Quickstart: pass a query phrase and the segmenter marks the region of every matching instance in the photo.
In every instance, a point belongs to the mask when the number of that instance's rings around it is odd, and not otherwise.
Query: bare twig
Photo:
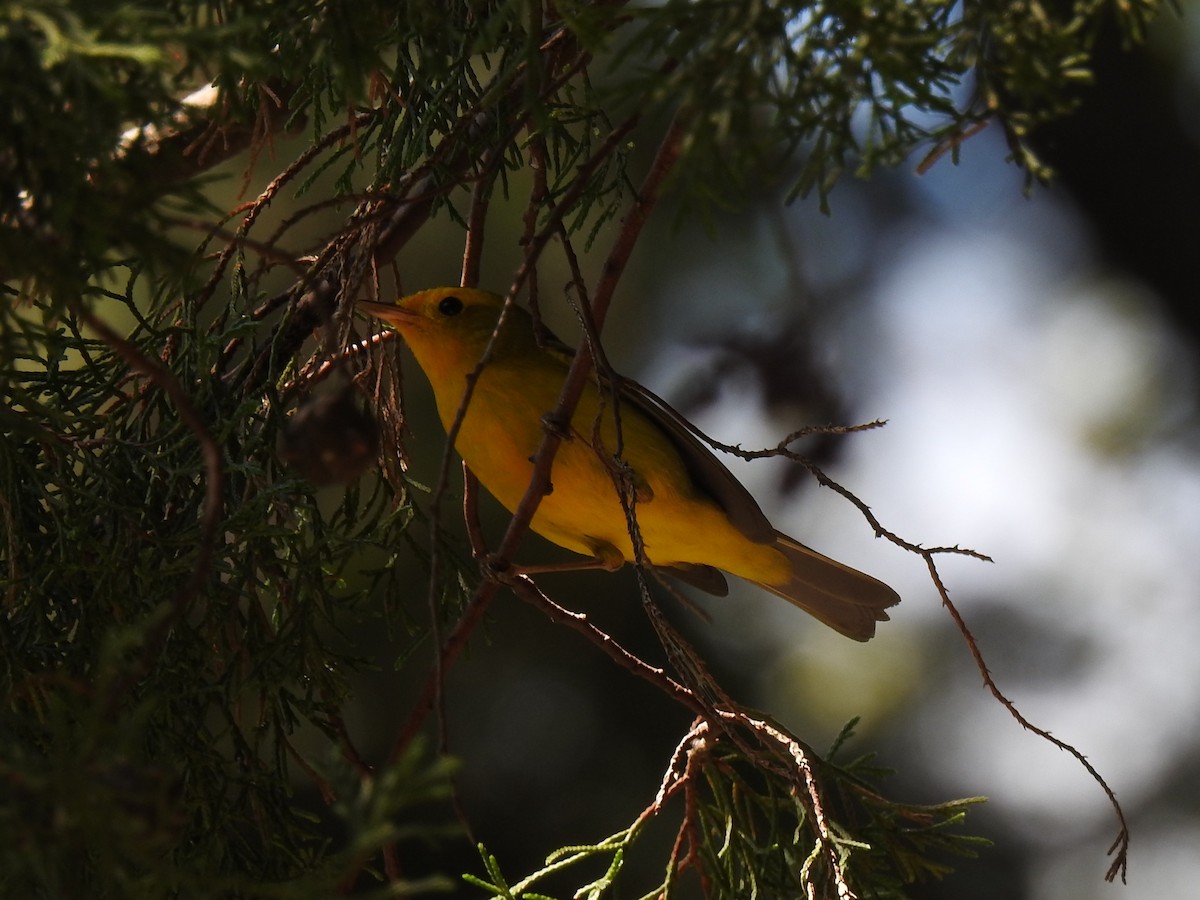
[[[496,171],[496,163],[501,154],[492,152],[481,166],[481,173],[475,183],[468,216],[460,284],[467,287],[476,287],[478,283],[484,243],[486,217],[493,183]]]
[[[800,741],[763,719],[748,714],[723,693],[707,673],[700,670],[707,689],[716,691],[718,706],[709,702],[693,688],[676,681],[662,668],[651,665],[616,642],[611,636],[588,621],[586,615],[568,610],[551,600],[527,576],[516,576],[508,582],[517,596],[541,610],[550,620],[579,632],[622,668],[653,685],[697,715],[702,724],[694,726],[676,750],[654,804],[639,816],[637,824],[657,813],[665,799],[679,787],[670,784],[670,777],[682,748],[711,727],[720,723],[741,726],[776,747],[790,763],[784,773],[803,789],[808,798],[807,806],[811,810],[822,852],[826,855],[839,898],[849,900],[854,896],[848,886],[837,852],[836,843],[824,812],[824,804],[807,749]],[[722,729],[747,757],[762,760],[763,754],[740,739],[735,732]],[[663,644],[668,650],[686,648],[686,643],[676,634]],[[693,670],[691,665],[684,665],[683,671]],[[680,779],[686,779],[687,767]]]
[[[486,580],[476,589],[465,611],[444,645],[437,650],[438,659],[409,718],[395,739],[390,759],[395,759],[419,731],[428,713],[436,707],[440,693],[439,685],[447,669],[459,655],[471,633],[483,618],[498,586],[496,581]],[[433,494],[433,504],[436,508],[448,484],[450,450],[454,445],[479,376],[490,361],[496,337],[506,321],[512,298],[510,294],[491,338],[474,370],[467,376],[467,388],[447,433],[446,448]],[[496,559],[509,560],[526,529],[537,504],[528,498],[536,495],[539,503],[544,488],[553,456],[545,439],[535,460],[531,485],[526,494],[528,502],[521,505],[528,510],[522,516],[523,524],[514,516]],[[617,129],[577,174],[577,178],[564,201],[573,203],[583,191],[587,179],[607,154],[614,151],[619,141],[634,125],[631,121]],[[528,249],[523,272],[527,272],[551,233],[554,221],[542,233],[541,241],[535,240],[536,247]],[[551,215],[555,222],[561,219],[561,211]],[[577,396],[566,413],[568,417],[573,410]],[[557,440],[552,440],[553,447],[557,450]],[[564,409],[560,397],[559,412]],[[585,378],[587,370],[580,370]]]
[[[284,187],[330,146],[342,140],[354,131],[358,125],[363,124],[375,113],[361,113],[345,124],[331,131],[315,142],[302,153],[282,172],[273,179],[254,201],[246,207],[247,212],[236,232],[237,238],[244,238],[258,217]],[[196,300],[200,305],[215,291],[238,244],[234,242],[229,244],[221,254],[209,278],[196,295]]]
[[[908,551],[923,556],[927,553],[964,555],[987,562],[993,561],[990,557],[977,551],[956,546],[948,547],[926,548],[908,541],[884,527],[868,506],[852,492],[831,478],[818,466],[808,458],[789,449],[789,445],[800,438],[813,434],[844,434],[884,427],[885,423],[879,419],[870,422],[847,426],[811,426],[796,430],[780,441],[775,447],[758,450],[745,450],[741,446],[722,443],[696,429],[696,434],[712,447],[745,460],[779,457],[783,457],[798,463],[810,472],[820,485],[832,490],[854,505],[872,528],[877,537],[882,537]]]
[[[587,188],[589,180],[595,172],[633,130],[640,120],[640,115],[635,113],[611,130],[597,150],[577,170],[574,181],[550,213],[544,226],[527,244],[523,263],[516,271],[508,293],[509,297],[515,297],[528,278],[546,244],[557,233],[563,217],[578,201]]]
[[[1128,850],[1130,838],[1128,824],[1118,799],[1107,782],[1081,751],[1028,720],[1011,699],[1000,690],[989,669],[976,639],[960,612],[952,601],[937,569],[935,556],[942,554],[964,555],[989,562],[991,558],[976,551],[956,546],[927,548],[905,540],[883,526],[865,503],[847,489],[830,478],[811,461],[786,449],[788,445],[807,432],[803,430],[789,435],[774,448],[760,451],[747,451],[706,438],[714,447],[746,459],[780,455],[795,460],[807,468],[822,486],[828,487],[855,505],[877,534],[919,556],[925,561],[940,599],[963,637],[986,689],[1022,727],[1074,757],[1104,791],[1118,819],[1119,831],[1108,852],[1115,855],[1105,875],[1106,880],[1113,881],[1119,875],[1123,883],[1126,878]],[[840,432],[877,427],[884,423],[873,422],[838,430]]]
[[[511,561],[542,499],[550,488],[551,467],[561,441],[565,424],[570,422],[587,383],[593,360],[591,343],[585,343],[576,352],[549,420],[563,427],[548,428],[535,455],[530,485],[514,513],[495,557],[502,562]],[[593,333],[599,335],[619,279],[648,215],[656,203],[662,184],[678,156],[681,133],[673,124],[664,138],[632,208],[625,218],[605,264],[599,284],[591,302],[590,319]],[[557,208],[552,215],[556,227],[566,205]]]
[[[740,446],[723,444],[705,436],[705,440],[718,449],[746,459],[783,456],[802,464],[821,485],[834,491],[852,503],[864,517],[877,535],[922,558],[925,562],[940,598],[966,643],[986,689],[1022,727],[1074,757],[1103,790],[1113,808],[1119,823],[1119,831],[1108,853],[1116,854],[1105,876],[1111,882],[1118,876],[1125,882],[1130,835],[1127,820],[1115,793],[1098,771],[1077,748],[1031,722],[999,688],[989,669],[976,639],[960,612],[952,601],[937,569],[935,556],[945,554],[963,555],[988,562],[992,561],[990,557],[977,551],[957,546],[945,547],[924,547],[906,540],[883,526],[867,505],[849,490],[829,477],[810,460],[786,448],[794,441],[814,430],[802,429],[787,436],[773,448],[754,451],[743,450]],[[836,433],[844,433],[883,426],[883,422],[876,421],[855,426],[819,429]]]
[[[590,622],[585,614],[570,611],[556,603],[543,593],[529,577],[518,575],[509,580],[509,585],[518,597],[541,610],[550,620],[580,633],[620,666],[639,678],[655,686],[700,717],[707,719],[711,716],[710,707],[691,690],[673,679],[663,668],[651,665],[623,647],[610,635]]]
[[[995,700],[1001,704],[1022,727],[1074,757],[1101,787],[1113,808],[1119,824],[1119,831],[1107,853],[1114,857],[1105,875],[1106,881],[1114,881],[1119,874],[1123,884],[1126,880],[1130,832],[1123,809],[1114,792],[1099,772],[1080,750],[1033,723],[1022,714],[1013,701],[1000,690],[991,673],[975,638],[958,609],[952,601],[936,567],[932,550],[917,550],[924,559],[941,600],[964,639],[986,688]]]
[[[478,502],[480,485],[478,479],[464,462],[462,466],[464,487],[463,502],[463,513],[473,558],[478,561],[485,559],[487,554],[486,542],[479,517]]]
[[[511,559],[548,484],[550,466],[561,438],[548,431],[535,457],[530,486],[511,520],[500,549],[494,558],[500,566]],[[490,362],[497,336],[505,323],[514,298],[510,293],[490,339],[476,367],[467,377],[467,388],[447,432],[446,447],[433,495],[435,509],[448,485],[450,449],[454,446],[480,374]],[[463,616],[444,647],[439,650],[439,661],[432,676],[436,682],[443,676],[446,666],[456,658],[474,627],[481,621],[495,593],[496,582],[485,581],[474,593]],[[393,757],[412,739],[430,709],[434,708],[439,690],[436,684],[428,682],[405,727],[397,737],[393,750]],[[569,421],[588,373],[577,358],[568,375],[554,415],[559,421]],[[599,164],[598,154],[612,152],[616,145],[616,140],[608,140],[593,158],[594,166]],[[533,257],[528,256],[523,270],[527,271]],[[578,180],[572,189],[578,188],[576,195],[583,190]],[[583,179],[588,173],[582,170],[577,177]],[[570,384],[574,397],[567,395]],[[551,232],[544,230],[547,239]]]
[[[921,160],[916,169],[917,174],[924,175],[948,152],[957,153],[963,143],[986,128],[993,122],[990,118],[975,123],[968,128],[961,132],[950,136],[941,142],[935,147]]]
[[[427,605],[430,617],[432,644],[434,648],[434,685],[433,705],[439,736],[439,748],[445,753],[447,749],[447,738],[444,696],[445,661],[442,645],[439,605],[440,542],[438,538],[441,527],[441,499],[447,487],[452,444],[447,442],[431,508],[429,522],[430,546],[430,576],[427,594]],[[483,159],[472,195],[466,234],[460,284],[472,288],[477,285],[482,256],[487,211],[497,163],[501,158],[502,150],[491,150]],[[464,480],[469,482],[473,478],[464,464]]]

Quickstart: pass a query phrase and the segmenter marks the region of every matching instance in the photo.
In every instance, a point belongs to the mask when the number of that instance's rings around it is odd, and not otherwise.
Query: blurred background
[[[824,749],[853,715],[863,717],[849,753],[872,751],[900,773],[884,785],[888,795],[920,803],[982,793],[991,801],[968,815],[967,829],[996,843],[943,882],[914,886],[912,896],[1052,899],[1178,896],[1200,880],[1200,652],[1200,451],[1196,402],[1200,303],[1200,167],[1196,17],[1168,16],[1146,47],[1126,56],[1114,42],[1098,55],[1098,77],[1077,117],[1038,136],[1041,151],[1060,173],[1053,185],[1026,193],[998,132],[985,130],[920,176],[914,167],[838,186],[827,218],[810,202],[781,205],[789,173],[762,184],[743,209],[704,225],[659,212],[622,283],[604,338],[615,367],[658,391],[717,439],[766,448],[800,425],[888,420],[884,429],[799,445],[905,539],[928,546],[962,545],[992,556],[995,564],[942,555],[939,570],[1001,687],[1029,719],[1080,750],[1113,787],[1130,819],[1133,841],[1128,887],[1105,885],[1106,851],[1119,827],[1104,793],[1076,761],[1023,729],[986,692],[968,650],[940,603],[923,561],[874,536],[855,508],[786,462],[731,463],[782,531],[893,584],[905,601],[869,645],[848,642],[774,598],[739,584],[728,599],[699,598],[711,625],[674,606],[671,616],[707,654],[719,679],[740,701],[767,710],[815,747]],[[623,827],[649,802],[689,717],[566,631],[556,628],[506,595],[451,677],[447,698],[449,751],[467,760],[460,797],[488,847],[517,876],[565,841],[595,841]],[[628,573],[547,577],[545,587],[654,659],[657,652]],[[462,239],[448,227],[425,232],[401,261],[407,291],[456,280]],[[364,678],[356,724],[365,730],[426,671],[423,651],[400,669]],[[417,479],[431,477],[443,439],[419,377],[409,379]],[[491,227],[484,282],[504,289],[518,249]],[[446,847],[450,870],[479,870],[470,846]],[[526,559],[548,559],[554,551],[533,538],[522,549]],[[571,334],[568,312],[548,314],[557,330]],[[547,297],[567,280],[543,272]]]

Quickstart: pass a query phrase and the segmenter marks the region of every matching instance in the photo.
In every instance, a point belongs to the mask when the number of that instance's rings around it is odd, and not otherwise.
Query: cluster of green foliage
[[[663,3],[410,0],[406,2],[21,0],[0,8],[0,265],[6,301],[0,308],[0,808],[0,892],[8,896],[326,896],[371,885],[392,896],[445,882],[403,864],[410,841],[448,833],[451,763],[401,739],[385,759],[364,760],[344,722],[352,671],[369,665],[347,636],[358,625],[386,629],[405,653],[456,620],[479,575],[434,541],[430,558],[406,529],[416,517],[397,458],[323,505],[302,473],[313,437],[288,420],[352,332],[349,307],[431,217],[467,223],[520,172],[535,172],[528,210],[530,265],[552,237],[586,236],[629,207],[636,147],[656,145],[670,119],[681,151],[670,182],[686,209],[730,204],[758,170],[786,172],[796,193],[828,197],[840,175],[898,163],[920,146],[952,148],[983,121],[1005,128],[1018,164],[1043,175],[1024,138],[1038,122],[1066,112],[1109,4],[1087,0],[1059,9],[1021,2],[713,0]],[[913,812],[858,789],[829,866],[808,833],[814,811],[785,765],[760,766],[762,749],[745,735],[699,762],[706,793],[685,811],[694,868],[717,895],[741,895],[754,882],[763,895],[827,888],[841,866],[864,894],[886,895],[917,874],[937,873],[959,805]],[[270,186],[236,215],[214,206],[208,174],[237,155],[275,168]],[[372,457],[378,440],[347,393],[328,406],[343,438],[330,452]],[[439,577],[432,592],[397,577],[398,558],[422,558]],[[640,832],[634,827],[587,850],[561,851],[618,860]],[[386,385],[387,353],[350,366],[358,384]],[[285,195],[310,204],[269,229],[262,214]],[[501,896],[535,896],[504,885],[494,860],[474,882]],[[1136,38],[1152,5],[1122,4],[1121,25]],[[338,221],[316,244],[299,229],[319,213]],[[308,137],[293,159],[272,156],[278,141]],[[830,796],[856,777],[821,767]],[[388,445],[398,455],[404,439],[392,409]],[[438,601],[423,619],[426,592]]]
[[[1135,39],[1159,4],[1144,0],[1115,6],[1098,0],[1055,6],[1017,2],[956,3],[948,0],[892,1],[868,5],[838,0],[717,0],[655,4],[560,2],[547,9],[526,0],[333,4],[308,0],[146,3],[27,0],[7,5],[0,17],[0,79],[6,98],[0,119],[7,146],[0,154],[0,192],[6,221],[0,272],[79,288],[121,256],[146,262],[164,257],[163,216],[204,202],[194,176],[280,126],[307,127],[318,141],[354,110],[371,110],[370,122],[324,164],[367,169],[376,188],[400,184],[458,126],[465,110],[493,110],[491,133],[475,139],[500,141],[509,123],[528,117],[564,150],[552,156],[556,175],[565,176],[596,122],[629,112],[679,111],[686,124],[687,194],[695,202],[730,202],[764,155],[781,165],[797,159],[796,191],[828,193],[843,173],[903,161],[917,145],[953,141],[979,122],[995,120],[1009,134],[1016,161],[1037,176],[1045,173],[1025,139],[1036,125],[1070,111],[1077,99],[1072,87],[1088,78],[1088,54],[1095,32],[1112,17]],[[550,96],[539,90],[555,37],[584,51],[593,63],[572,72]],[[220,102],[197,113],[180,104],[181,97],[209,83],[220,88]]]
[[[840,820],[857,822],[852,832],[840,826],[785,779],[772,776],[770,761],[736,748],[736,740],[694,741],[678,779],[664,786],[678,794],[677,838],[660,881],[632,889],[622,881],[627,857],[647,826],[648,814],[665,815],[661,798],[630,826],[594,844],[563,847],[549,856],[544,867],[510,884],[499,861],[480,845],[487,878],[467,874],[466,880],[490,896],[511,900],[544,900],[537,888],[565,872],[602,864],[599,877],[589,882],[579,873],[574,897],[602,898],[614,887],[643,900],[673,896],[755,897],[847,896],[902,898],[911,883],[950,872],[945,856],[969,856],[989,842],[957,831],[974,797],[932,806],[901,804],[886,800],[867,785],[886,773],[865,756],[836,769],[831,762],[841,744],[853,734],[854,720],[843,731],[824,763],[821,781],[831,790],[823,799]],[[682,864],[691,855],[702,861],[697,865]]]

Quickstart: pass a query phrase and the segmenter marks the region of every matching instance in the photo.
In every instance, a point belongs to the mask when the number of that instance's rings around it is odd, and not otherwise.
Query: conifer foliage
[[[1004,130],[1015,162],[1034,180],[1048,175],[1026,140],[1038,123],[1070,113],[1095,32],[1112,17],[1136,40],[1152,4],[790,0],[629,3],[618,0],[249,0],[18,0],[0,9],[0,275],[0,692],[0,894],[16,897],[258,897],[403,896],[444,887],[510,898],[541,896],[546,879],[586,897],[635,896],[894,896],[980,845],[957,827],[970,800],[919,808],[885,798],[869,758],[839,763],[728,696],[665,617],[645,580],[641,595],[665,654],[662,666],[633,655],[531,582],[479,569],[468,546],[444,537],[449,458],[429,501],[409,479],[397,348],[352,317],[356,297],[387,297],[413,238],[432,223],[455,222],[463,238],[463,279],[476,279],[491,206],[518,204],[523,260],[511,278],[536,303],[562,302],[562,290],[537,294],[538,263],[554,253],[574,274],[568,292],[594,338],[645,218],[667,196],[678,214],[705,216],[736,201],[763,170],[786,174],[791,194],[828,205],[837,181],[925,154],[940,159],[984,126]],[[422,865],[428,843],[462,841],[466,826],[452,801],[455,761],[424,737],[443,711],[442,681],[500,590],[510,590],[614,660],[613,678],[643,677],[695,716],[643,811],[584,842],[568,834],[540,871],[517,876],[486,848],[468,879]],[[374,711],[395,726],[388,748],[368,754],[346,716],[354,695],[354,673],[403,661],[422,670],[416,702]],[[624,872],[626,858],[655,821],[676,835],[646,884]],[[389,634],[395,656],[372,660],[350,638],[365,628]]]

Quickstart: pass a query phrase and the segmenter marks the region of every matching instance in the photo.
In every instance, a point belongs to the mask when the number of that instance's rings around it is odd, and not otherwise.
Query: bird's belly
[[[532,530],[558,545],[585,555],[595,555],[599,544],[612,545],[628,560],[634,557],[627,523],[613,479],[591,447],[575,437],[560,444],[551,471],[551,491],[543,496],[531,524]],[[486,441],[459,441],[460,453],[482,484],[510,512],[514,511],[525,495],[533,474],[532,458],[542,437],[539,431],[537,443],[514,441],[511,433],[500,429],[492,429]]]
[[[753,543],[734,527],[716,503],[695,493],[689,485],[666,473],[671,469],[656,464],[654,459],[634,459],[641,463],[633,509],[646,558],[655,564],[700,563],[758,580],[769,581],[786,578],[787,562],[770,545]],[[531,524],[532,530],[559,546],[587,556],[609,556],[614,548],[626,562],[636,560],[628,520],[612,473],[595,449],[578,433],[560,443],[551,471],[551,491],[542,498]],[[534,470],[531,460],[542,438],[541,428],[525,430],[523,440],[509,423],[473,422],[469,413],[457,442],[461,455],[486,489],[510,512],[517,508],[529,485]]]

